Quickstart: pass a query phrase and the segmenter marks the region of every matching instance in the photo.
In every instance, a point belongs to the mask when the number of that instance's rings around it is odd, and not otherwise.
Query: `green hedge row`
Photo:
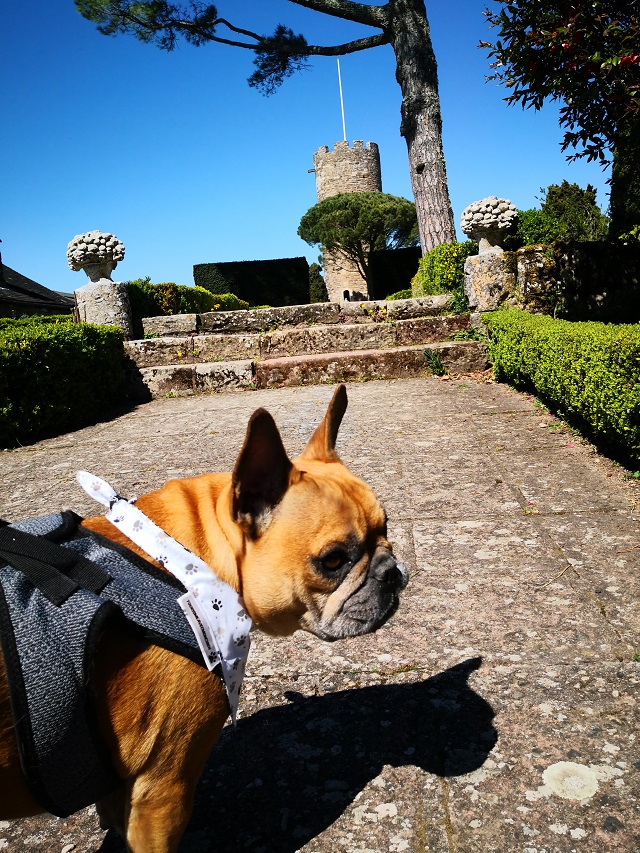
[[[592,322],[571,322],[515,310],[492,312],[482,316],[490,332],[490,355],[497,378],[521,388],[533,391],[572,425],[614,454],[636,463],[640,460],[640,325],[616,325]]]
[[[68,321],[53,323],[49,317],[3,322],[0,328],[0,447],[9,448],[84,426],[97,420],[122,398],[124,376],[122,335],[116,328],[73,323]]]
[[[170,282],[153,284],[148,277],[126,282],[134,322],[146,317],[191,313],[202,313],[218,310],[238,310],[249,306],[232,293],[214,294],[201,287],[191,287]]]

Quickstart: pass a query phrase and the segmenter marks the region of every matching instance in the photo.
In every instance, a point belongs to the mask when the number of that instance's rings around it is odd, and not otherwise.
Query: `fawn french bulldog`
[[[397,563],[386,537],[386,514],[372,491],[342,464],[335,450],[337,433],[347,405],[346,387],[337,387],[326,414],[301,456],[292,463],[287,455],[273,418],[263,409],[256,410],[249,422],[245,440],[232,473],[217,473],[168,482],[163,488],[139,498],[134,505],[171,537],[206,563],[213,573],[237,592],[255,627],[271,635],[289,635],[301,628],[328,642],[376,631],[394,612],[407,579],[404,567]],[[196,662],[115,625],[107,625],[97,644],[90,677],[91,703],[98,730],[119,780],[115,788],[97,803],[102,828],[117,827],[132,853],[174,853],[189,820],[196,784],[230,711],[223,680]],[[34,815],[44,810],[32,793],[22,769],[5,666],[0,658],[0,818],[11,819]],[[149,559],[103,515],[83,521],[82,526]]]

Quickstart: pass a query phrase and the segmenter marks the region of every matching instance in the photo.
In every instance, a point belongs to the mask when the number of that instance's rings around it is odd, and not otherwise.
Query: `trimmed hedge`
[[[55,315],[51,315],[38,315],[24,316],[17,318],[0,318],[0,334],[4,328],[12,328],[21,326],[46,325],[68,324],[73,322],[73,314]]]
[[[235,310],[242,307],[239,300],[231,294],[222,294],[214,296],[211,292],[200,287],[191,287],[170,282],[153,284],[148,277],[126,282],[134,322],[146,317],[191,313],[203,313],[221,309],[214,306],[224,303],[222,310]]]
[[[232,293],[254,306],[267,304],[276,307],[309,303],[309,266],[305,257],[279,259],[195,264],[193,270],[195,284],[215,294]]]
[[[32,322],[19,320],[0,326],[0,448],[13,447],[84,426],[97,420],[121,399],[124,377],[124,356],[121,331],[113,327],[67,322],[52,323],[36,318]]]
[[[482,316],[490,332],[490,355],[497,378],[536,393],[566,420],[614,455],[637,463],[640,459],[640,325],[615,325],[592,322],[571,322],[514,310],[491,312]]]
[[[369,298],[378,300],[387,298],[391,294],[410,288],[412,279],[416,274],[422,255],[420,247],[407,247],[399,249],[372,251],[369,257],[370,272],[369,293]]]

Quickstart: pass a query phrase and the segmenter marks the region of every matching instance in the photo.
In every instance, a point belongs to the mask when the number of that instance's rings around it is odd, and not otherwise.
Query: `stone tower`
[[[355,140],[352,148],[347,141],[336,142],[332,151],[326,146],[320,147],[313,155],[317,196],[319,201],[341,193],[354,192],[381,192],[382,188],[380,160],[377,143],[370,142],[365,146],[361,140]],[[347,259],[337,254],[323,253],[325,283],[331,301],[343,301],[346,290],[350,298],[360,293],[363,298],[368,298],[366,284],[353,264]]]

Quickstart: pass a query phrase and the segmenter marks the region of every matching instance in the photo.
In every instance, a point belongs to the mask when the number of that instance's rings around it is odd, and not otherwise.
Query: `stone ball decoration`
[[[463,211],[460,224],[461,230],[472,239],[479,240],[479,254],[489,251],[499,252],[503,251],[500,245],[503,236],[517,225],[518,213],[516,207],[508,200],[491,196],[471,204]]]
[[[119,262],[124,258],[125,248],[122,242],[112,234],[99,232],[98,230],[75,236],[68,244],[67,254],[68,264],[71,269],[75,271],[91,266],[103,268],[110,266],[106,278]]]

